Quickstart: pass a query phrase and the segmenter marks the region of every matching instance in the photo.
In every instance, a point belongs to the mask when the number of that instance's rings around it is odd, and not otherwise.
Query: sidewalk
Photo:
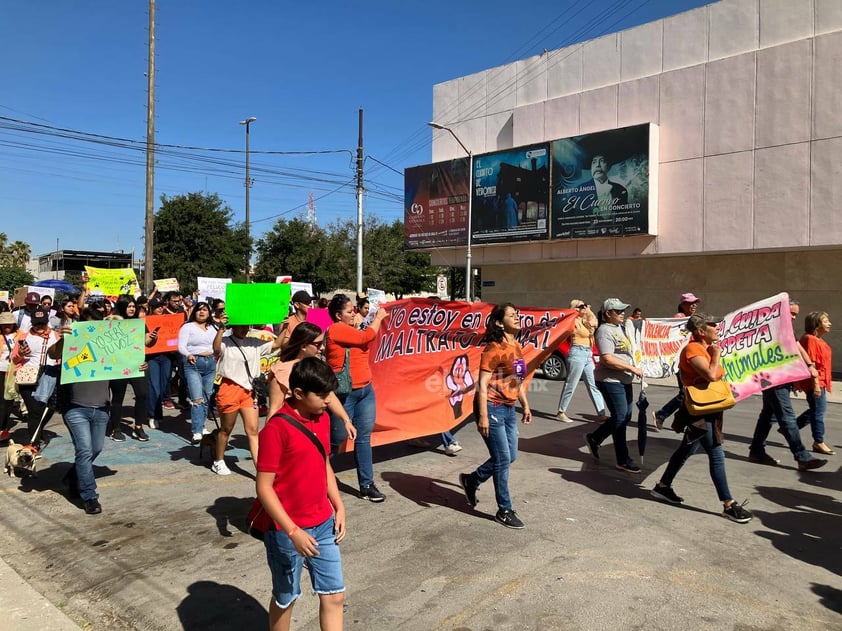
[[[81,628],[59,609],[38,592],[0,558],[0,585],[4,586],[0,592],[0,631],[41,631],[45,629],[52,631],[77,631]]]

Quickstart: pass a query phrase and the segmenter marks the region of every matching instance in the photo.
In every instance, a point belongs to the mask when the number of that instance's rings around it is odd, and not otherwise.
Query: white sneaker
[[[203,428],[202,433],[202,435],[210,435],[212,432],[206,428]]]
[[[216,461],[212,464],[211,471],[216,474],[224,476],[232,473],[225,463],[224,461]]]
[[[557,420],[564,423],[573,423],[574,421],[568,417],[564,411],[559,411],[557,414]]]
[[[444,448],[446,454],[450,456],[454,456],[463,449],[461,445],[457,442],[455,442]]]
[[[197,442],[201,441],[202,437],[202,433],[193,433],[192,436],[192,440],[193,442]]]
[[[158,425],[155,419],[151,418],[150,418],[148,422],[149,424],[149,428],[152,429],[158,429]]]

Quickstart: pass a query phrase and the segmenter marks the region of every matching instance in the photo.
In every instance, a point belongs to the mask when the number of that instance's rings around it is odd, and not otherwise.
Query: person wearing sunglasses
[[[279,357],[279,361],[273,363],[270,369],[269,388],[269,404],[266,418],[270,419],[284,405],[285,399],[290,396],[289,378],[294,366],[306,357],[321,357],[324,349],[325,337],[320,327],[310,322],[301,322],[295,327]],[[326,398],[328,411],[342,420],[346,431],[351,440],[356,439],[356,431],[349,416],[333,391]]]
[[[634,365],[631,342],[624,331],[625,310],[630,306],[617,298],[609,298],[604,301],[603,310],[604,323],[596,330],[595,339],[600,356],[600,360],[595,371],[597,385],[607,404],[611,417],[592,433],[586,435],[587,444],[594,458],[599,460],[599,447],[608,436],[612,436],[617,463],[616,470],[632,473],[640,473],[641,469],[630,457],[626,439],[626,429],[632,413],[633,389],[632,384],[635,376],[642,377],[642,369]]]
[[[594,334],[598,324],[597,319],[590,306],[580,299],[573,299],[570,306],[578,312],[570,338],[570,348],[567,359],[568,365],[567,378],[559,399],[557,419],[562,422],[569,423],[574,422],[566,413],[580,380],[584,378],[592,404],[601,422],[608,419],[605,402],[595,382],[594,375],[593,348]]]

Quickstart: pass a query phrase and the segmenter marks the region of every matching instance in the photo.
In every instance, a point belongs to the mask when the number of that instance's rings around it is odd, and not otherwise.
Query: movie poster
[[[648,123],[634,126],[588,134],[572,138],[557,140],[551,143],[553,161],[552,182],[552,239],[566,239],[616,237],[654,233],[654,212],[656,208],[652,195],[656,190],[654,183],[650,188],[650,164],[657,165],[657,142],[656,127]]]
[[[535,145],[475,156],[473,163],[472,200],[472,244],[499,243],[547,239],[549,229],[549,144]]]
[[[469,157],[414,167],[405,170],[405,247],[411,249],[467,245],[469,174]]]

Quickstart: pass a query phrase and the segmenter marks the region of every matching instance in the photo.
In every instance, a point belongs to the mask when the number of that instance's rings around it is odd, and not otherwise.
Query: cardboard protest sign
[[[729,382],[736,401],[769,388],[799,380],[809,378],[809,369],[800,355],[789,309],[789,297],[787,293],[781,293],[775,296],[753,303],[726,315],[719,327],[721,354],[721,363],[725,371],[725,381]]]
[[[179,281],[175,278],[167,278],[165,279],[158,279],[153,281],[156,289],[160,293],[165,293],[169,291],[180,291]]]
[[[289,284],[262,283],[231,283],[226,285],[225,300],[229,325],[276,324],[281,322],[287,317],[291,295]]]
[[[62,354],[60,383],[64,384],[80,382],[130,378],[144,375],[139,366],[145,361],[144,344],[145,332],[144,321],[140,319],[85,321],[71,323],[72,332],[66,336]]]
[[[226,294],[225,286],[233,281],[229,278],[221,278],[197,277],[197,289],[199,301],[209,302],[214,298],[224,298]]]
[[[315,324],[320,327],[325,332],[332,323],[329,313],[327,309],[311,308],[307,311],[306,321]]]
[[[148,355],[160,353],[177,351],[178,347],[178,338],[180,329],[184,322],[184,317],[180,314],[167,314],[163,315],[147,315],[145,319],[145,325],[149,332],[158,331],[157,339],[154,345],[150,347],[146,347],[145,353]]]
[[[110,269],[85,266],[88,277],[87,286],[93,295],[100,295],[110,297],[126,294],[134,296],[140,295],[140,290],[134,269],[124,268]]]
[[[653,378],[667,378],[677,373],[680,353],[689,340],[689,333],[684,329],[688,318],[666,318],[660,319],[648,318],[643,321],[643,334],[640,343],[640,360],[639,367],[644,371],[644,377]]]
[[[478,381],[480,357],[484,348],[483,338],[486,320],[494,305],[484,303],[447,302],[437,300],[413,298],[391,303],[385,306],[391,315],[381,324],[376,338],[369,347],[369,361],[376,393],[377,413],[371,445],[381,445],[450,430],[472,414],[475,385]],[[544,309],[520,307],[522,330],[518,336],[528,368],[524,386],[529,388],[534,371],[573,329],[576,312],[570,309]]]

